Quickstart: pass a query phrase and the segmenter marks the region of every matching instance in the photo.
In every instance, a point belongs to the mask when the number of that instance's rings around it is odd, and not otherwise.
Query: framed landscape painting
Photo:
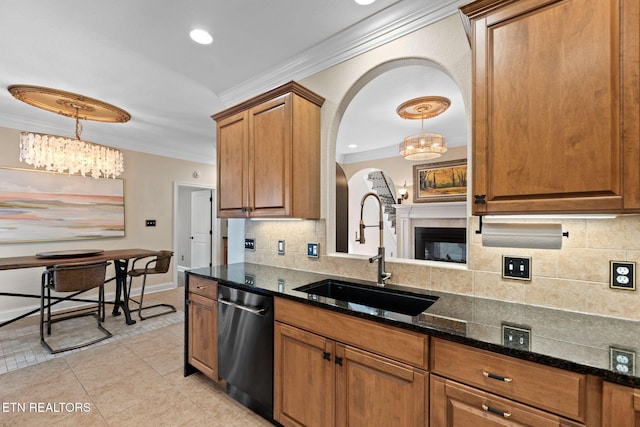
[[[456,201],[462,201],[466,200],[467,190],[467,166],[466,159],[443,162],[437,162],[421,165],[414,165],[414,181],[413,185],[414,191],[414,203]]]
[[[6,243],[90,239],[113,237],[121,237],[125,236],[124,183],[123,179],[97,179],[82,176],[20,169],[0,168],[0,244]]]

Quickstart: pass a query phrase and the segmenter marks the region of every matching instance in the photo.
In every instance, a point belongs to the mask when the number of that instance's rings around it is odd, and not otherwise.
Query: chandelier
[[[421,132],[415,135],[407,136],[399,146],[399,152],[406,160],[427,160],[437,158],[448,150],[447,143],[441,134],[435,133],[426,133],[424,130],[424,119],[432,118],[446,111],[450,105],[450,101],[448,98],[436,96],[428,96],[409,100],[399,106],[396,111],[401,118],[414,120],[421,119]]]
[[[38,168],[60,173],[64,172],[97,178],[103,177],[117,178],[124,170],[124,156],[119,150],[85,141],[81,139],[82,125],[79,120],[90,120],[106,122],[127,122],[131,116],[125,111],[104,102],[72,93],[35,86],[13,85],[8,89],[15,98],[31,105],[69,117],[75,118],[75,138],[29,132],[21,132],[19,160]]]

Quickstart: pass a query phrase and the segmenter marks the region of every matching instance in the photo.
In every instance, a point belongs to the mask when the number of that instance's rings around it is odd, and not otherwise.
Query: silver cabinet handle
[[[499,410],[491,407],[485,404],[482,404],[482,409],[488,412],[490,412],[501,416],[505,418],[507,418],[511,416],[511,413]]]
[[[513,380],[512,378],[506,377],[501,376],[490,373],[486,371],[483,371],[483,375],[488,378],[489,378],[505,382],[512,382]]]
[[[256,315],[264,315],[266,309],[262,308],[254,308],[234,303],[233,302],[222,299],[218,299],[218,302],[245,311],[249,312]]]

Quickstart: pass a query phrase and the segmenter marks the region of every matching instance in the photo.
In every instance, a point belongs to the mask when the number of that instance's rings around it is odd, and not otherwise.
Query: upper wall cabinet
[[[273,90],[211,116],[217,123],[217,217],[236,218],[285,217],[315,219],[320,218],[320,109],[325,99],[294,82],[290,82]]]
[[[639,52],[640,24],[638,0],[479,0],[460,7],[471,40],[473,59],[473,213],[477,215],[523,213],[615,213],[640,211],[640,101]]]

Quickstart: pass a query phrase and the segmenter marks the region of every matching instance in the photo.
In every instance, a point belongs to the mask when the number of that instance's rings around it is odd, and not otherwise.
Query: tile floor
[[[183,338],[184,334],[183,287],[172,290],[148,295],[147,299],[169,303],[178,308],[178,312],[126,326],[121,316],[113,318],[108,311],[105,327],[113,333],[113,338],[83,349],[51,356],[39,344],[39,330],[37,319],[29,318],[0,329],[0,426],[208,426],[267,426],[272,425],[244,407],[218,389],[209,379],[200,374],[183,377]],[[86,317],[89,322],[96,322],[92,317]]]

